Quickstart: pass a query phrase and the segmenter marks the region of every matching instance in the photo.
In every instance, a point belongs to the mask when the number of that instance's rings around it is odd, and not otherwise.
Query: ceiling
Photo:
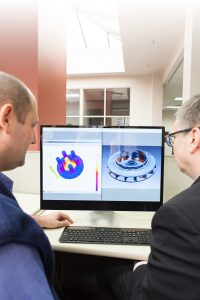
[[[125,72],[119,74],[122,75],[139,75],[159,73],[164,74],[165,71],[169,64],[177,53],[178,50],[183,47],[185,22],[186,0],[116,0],[118,17],[119,23],[119,29],[121,38],[123,59]],[[178,86],[179,86],[178,90],[182,92],[182,69],[180,68],[175,77],[175,69],[173,75],[170,80],[170,86],[173,86],[173,91],[176,92]],[[90,0],[81,0],[81,5],[87,2]],[[93,4],[101,2],[98,0],[92,0]],[[168,93],[165,93],[165,101],[167,101]],[[175,96],[172,96],[169,91],[170,98]],[[98,72],[94,74],[98,77]],[[165,87],[167,86],[168,82],[166,82]],[[80,0],[76,0],[77,4]],[[105,8],[106,10],[106,5],[104,2]]]
[[[118,0],[118,11],[123,52],[125,68],[125,74],[146,74],[158,72],[163,72],[177,50],[183,44],[184,36],[185,10],[186,1],[182,0]]]
[[[187,1],[177,0],[118,0],[118,10],[124,61],[126,75],[138,75],[159,73],[164,74],[169,65],[176,55],[179,50],[183,49],[185,25],[185,17]],[[174,65],[170,71],[170,76],[166,76],[167,80],[164,84],[164,92],[163,107],[169,109],[173,109],[177,106],[181,105],[182,101],[174,101],[175,97],[182,97],[183,73],[183,58],[180,59],[179,63]]]

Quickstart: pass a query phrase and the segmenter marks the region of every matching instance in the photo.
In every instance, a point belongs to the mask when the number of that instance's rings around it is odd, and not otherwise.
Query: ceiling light
[[[67,98],[76,98],[80,96],[79,94],[66,94]]]
[[[183,99],[183,97],[177,97],[173,99],[176,101],[182,101]]]
[[[169,105],[171,106],[165,106],[164,109],[177,109],[181,107],[179,106],[175,106]]]

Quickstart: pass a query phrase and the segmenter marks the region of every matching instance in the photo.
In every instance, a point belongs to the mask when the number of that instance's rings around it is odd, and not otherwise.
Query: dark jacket
[[[145,273],[141,289],[137,296],[131,299],[138,300],[200,300],[200,177],[190,187],[173,198],[160,208],[155,215],[152,221],[152,228],[153,234],[151,250],[149,261],[144,273]]]

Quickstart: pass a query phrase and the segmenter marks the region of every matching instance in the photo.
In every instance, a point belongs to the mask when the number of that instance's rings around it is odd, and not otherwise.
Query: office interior
[[[65,1],[45,0],[30,1],[18,0],[16,1],[1,1],[0,18],[0,34],[1,38],[0,57],[0,69],[18,77],[26,83],[37,97],[40,121],[40,125],[46,124],[53,125],[65,125],[67,121],[68,110],[66,98],[67,90],[79,90],[82,94],[84,89],[119,89],[126,88],[130,89],[130,101],[128,125],[155,126],[165,126],[166,131],[171,131],[173,127],[173,116],[181,102],[200,92],[198,79],[200,75],[199,61],[200,35],[200,6],[199,1],[164,1],[161,5],[161,1],[127,0],[117,1],[117,5],[125,72],[94,72],[78,74],[67,74],[67,67],[69,63],[66,54],[67,36],[65,6]],[[31,146],[26,156],[26,164],[22,167],[5,173],[14,181],[14,192],[25,210],[29,213],[36,212],[39,208],[40,178],[39,125],[36,130],[37,144]],[[164,174],[164,202],[191,184],[191,180],[179,172],[170,149],[165,147]],[[67,267],[68,260],[66,256],[62,258]],[[80,274],[80,287],[83,279]],[[174,101],[178,97],[183,100]],[[30,200],[31,206],[26,202]],[[164,10],[167,17],[163,16]],[[76,253],[73,258],[76,261]],[[95,258],[91,255],[91,261]],[[94,281],[93,276],[89,280]],[[71,263],[70,268],[74,268]]]

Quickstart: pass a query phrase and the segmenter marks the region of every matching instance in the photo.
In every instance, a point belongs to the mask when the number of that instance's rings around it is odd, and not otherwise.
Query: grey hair
[[[189,100],[184,102],[175,115],[176,120],[179,125],[184,129],[187,128],[191,128],[196,126],[200,126],[200,94],[194,96]]]
[[[32,100],[33,95],[25,84],[17,78],[9,74],[2,72],[0,72],[0,106],[4,104],[5,103],[10,103],[13,105],[16,116],[18,122],[23,123],[24,123],[27,114],[32,108]]]

